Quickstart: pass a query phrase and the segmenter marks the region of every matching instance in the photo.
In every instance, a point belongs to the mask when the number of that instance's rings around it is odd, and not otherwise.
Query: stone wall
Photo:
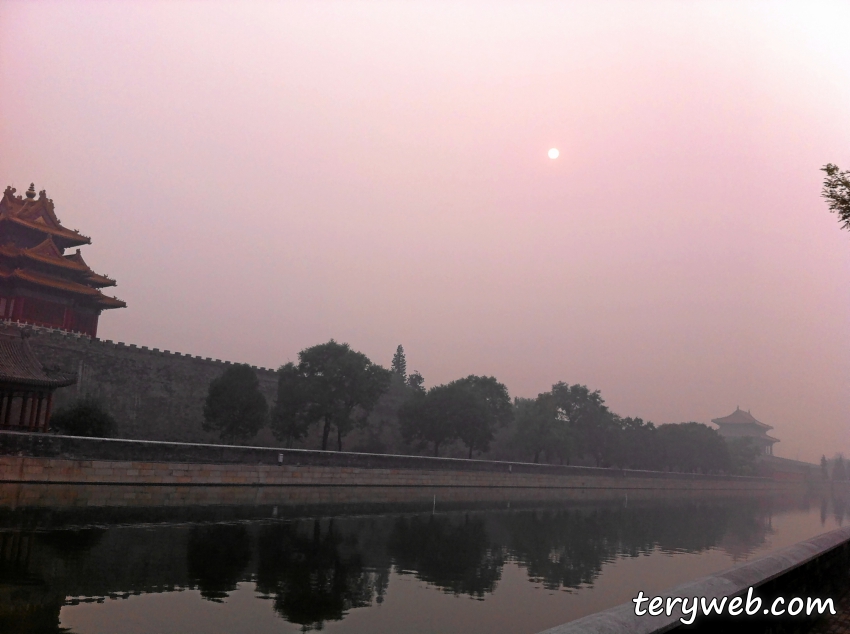
[[[78,398],[87,395],[98,397],[117,421],[116,435],[125,438],[191,442],[214,442],[218,435],[202,430],[204,402],[210,382],[221,375],[231,362],[122,343],[116,343],[51,329],[31,327],[30,345],[42,364],[76,377],[77,384],[55,392],[55,408],[66,406]],[[276,401],[277,381],[275,370],[255,367],[262,391],[270,407]],[[267,427],[251,443],[262,445],[275,444]]]
[[[710,490],[737,491],[770,491],[781,485],[771,480],[649,478],[632,475],[618,476],[606,473],[587,475],[497,472],[411,469],[367,468],[287,464],[283,465],[207,464],[137,461],[110,461],[0,456],[0,481],[105,484],[287,486],[459,487],[534,488],[562,488],[618,490],[646,489],[704,491]]]
[[[29,433],[0,432],[0,481],[102,484],[286,486],[381,486],[567,488],[596,489],[737,490],[773,490],[781,484],[766,478],[693,474],[477,460],[287,449],[112,439],[97,439]]]

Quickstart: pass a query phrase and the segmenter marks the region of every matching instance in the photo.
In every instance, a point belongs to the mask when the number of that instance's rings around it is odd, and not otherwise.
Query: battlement
[[[30,332],[29,345],[43,365],[67,375],[76,377],[76,385],[55,391],[55,408],[60,409],[85,396],[97,397],[117,421],[117,436],[131,439],[188,442],[216,442],[217,434],[203,430],[203,409],[210,383],[236,362],[90,337],[82,334],[17,322],[5,321],[10,325]],[[276,402],[278,377],[274,369],[251,365],[257,374],[261,390],[270,408]],[[253,442],[260,444],[275,444],[274,438],[266,428]]]
[[[112,349],[124,352],[137,352],[137,353],[179,358],[225,366],[233,365],[235,362],[173,351],[153,348],[109,340],[105,340],[90,336],[80,332],[74,332],[5,319],[0,321],[3,324],[27,330],[38,336],[61,341],[65,343],[71,340],[78,343],[106,349]],[[251,365],[250,367],[258,372],[269,373],[275,373],[276,369]]]

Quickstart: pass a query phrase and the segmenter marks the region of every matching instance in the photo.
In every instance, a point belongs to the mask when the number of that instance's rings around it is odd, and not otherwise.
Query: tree
[[[516,398],[514,406],[517,425],[514,440],[518,448],[533,455],[533,462],[538,464],[541,453],[552,450],[556,442],[556,430],[558,423],[558,411],[551,392],[540,393],[536,399]]]
[[[278,395],[284,404],[277,410],[274,422],[276,433],[281,437],[315,423],[322,424],[322,450],[327,450],[330,433],[335,428],[337,435],[337,450],[342,451],[342,439],[356,426],[366,426],[370,412],[390,384],[391,372],[373,363],[362,353],[352,350],[348,344],[331,341],[305,349],[300,352],[298,365],[287,369],[282,368],[280,388],[287,391]]]
[[[433,445],[434,456],[439,456],[440,447],[456,438],[458,410],[463,408],[457,406],[457,401],[465,392],[456,386],[442,385],[433,387],[426,393],[417,391],[400,407],[398,415],[402,436],[407,443],[416,442],[422,447],[429,443]]]
[[[204,415],[203,429],[207,431],[218,431],[222,440],[230,442],[252,438],[266,422],[268,407],[266,400],[259,388],[259,382],[255,371],[247,364],[237,364],[227,368],[223,374],[211,382],[203,411]]]
[[[307,413],[305,394],[299,385],[300,377],[298,370],[294,363],[290,362],[278,368],[278,383],[277,400],[272,413],[272,434],[279,440],[285,442],[288,448],[292,446],[293,441],[299,440],[307,434],[310,422]]]
[[[828,461],[823,454],[820,462],[822,479],[825,481],[829,480],[829,474]]]
[[[413,371],[407,378],[407,385],[415,390],[422,392],[425,392],[424,381],[424,377],[417,371]]]
[[[471,396],[458,401],[464,403],[464,413],[457,412],[457,436],[468,448],[468,456],[471,460],[474,449],[486,453],[494,436],[495,429],[510,422],[513,416],[513,408],[506,386],[493,377],[471,375],[450,383],[468,392]]]
[[[723,471],[728,472],[730,465],[729,449],[717,431],[703,424],[695,422],[661,425],[656,429],[661,459],[660,466],[674,471],[712,473]]]
[[[837,481],[843,481],[847,480],[847,475],[846,471],[845,462],[842,455],[838,454],[834,461],[832,473],[832,480]]]
[[[617,444],[615,463],[620,466],[635,469],[650,469],[655,468],[658,462],[658,445],[656,435],[656,428],[652,422],[645,422],[639,417],[627,417],[620,420],[618,425],[620,429],[619,440]]]
[[[406,360],[404,350],[402,345],[398,345],[396,352],[393,357],[391,367],[391,371],[399,375],[405,380],[407,376],[406,367]]]
[[[837,214],[839,221],[844,229],[850,229],[850,171],[840,171],[839,167],[830,163],[820,169],[826,174],[822,191],[822,197],[827,200],[830,212]]]
[[[50,426],[61,433],[74,436],[81,436],[105,438],[109,438],[113,436],[116,426],[116,421],[105,409],[102,403],[94,397],[87,396],[78,400],[68,408],[57,411],[50,419]]]
[[[754,443],[751,438],[742,437],[738,438],[725,439],[729,453],[730,471],[738,475],[756,475],[757,471],[757,457],[759,454],[759,449]]]
[[[577,384],[570,386],[563,382],[553,385],[552,394],[559,411],[559,419],[562,423],[559,433],[562,446],[561,451],[566,454],[567,462],[574,443],[577,450],[583,455],[592,455],[598,466],[609,462],[615,454],[618,428],[618,420],[605,405],[599,390],[591,392],[587,386]]]

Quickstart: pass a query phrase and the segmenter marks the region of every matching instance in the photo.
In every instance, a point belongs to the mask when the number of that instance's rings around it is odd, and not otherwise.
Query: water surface
[[[88,504],[104,498],[102,489],[67,489],[57,502],[55,488],[42,493],[29,486],[24,505],[11,504],[8,494],[0,514],[0,631],[100,633],[254,633],[322,630],[343,633],[533,633],[631,599],[640,589],[649,594],[841,526],[846,514],[843,502],[830,497],[802,493],[772,497],[662,496],[637,499],[620,494],[606,499],[530,499],[515,492],[502,499],[491,491],[481,500],[434,500],[422,491],[387,493],[394,502],[338,490],[329,503],[326,490],[292,499],[291,491],[280,495],[280,504],[267,504],[275,492],[263,490],[259,504],[178,504],[173,497],[170,504]],[[346,504],[346,495],[361,499]]]

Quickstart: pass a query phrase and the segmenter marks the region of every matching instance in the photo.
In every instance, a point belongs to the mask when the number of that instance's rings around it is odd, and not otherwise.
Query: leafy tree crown
[[[218,431],[222,440],[229,442],[252,438],[266,422],[268,407],[266,400],[259,388],[259,381],[255,371],[247,364],[237,364],[227,368],[221,376],[211,381],[204,407],[204,419],[203,428],[207,431]]]
[[[822,197],[827,201],[830,212],[837,214],[839,221],[844,229],[850,229],[850,171],[841,171],[838,166],[830,163],[824,166],[821,170],[826,173],[822,191]]]
[[[393,357],[391,367],[391,371],[399,375],[405,380],[407,376],[406,365],[406,359],[403,347],[402,345],[398,345],[397,349]]]

